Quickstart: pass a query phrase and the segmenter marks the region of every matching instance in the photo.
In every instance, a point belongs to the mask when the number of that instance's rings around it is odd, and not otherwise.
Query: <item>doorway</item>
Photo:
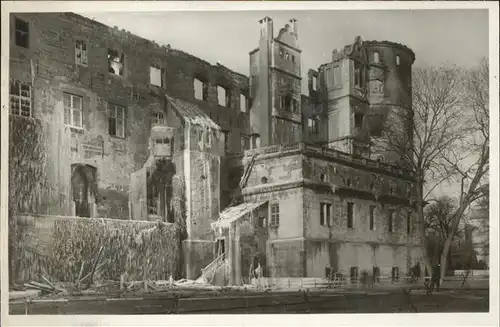
[[[82,167],[79,166],[74,169],[72,176],[71,182],[72,186],[73,200],[75,204],[75,215],[79,217],[90,217],[90,210],[88,198],[89,198],[89,181]]]

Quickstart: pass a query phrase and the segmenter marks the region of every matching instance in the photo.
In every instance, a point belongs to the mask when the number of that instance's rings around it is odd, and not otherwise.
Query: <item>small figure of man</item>
[[[440,284],[440,264],[437,264],[434,268],[432,272],[431,283],[431,290],[435,289],[434,288],[434,284],[436,287],[436,291],[439,292]]]

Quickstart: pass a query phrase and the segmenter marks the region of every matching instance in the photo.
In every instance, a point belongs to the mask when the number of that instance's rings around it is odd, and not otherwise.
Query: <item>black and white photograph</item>
[[[498,3],[460,3],[402,2],[311,3],[267,2],[148,2],[23,2],[2,2],[1,312],[3,325],[69,325],[71,316],[85,316],[87,320],[71,325],[146,325],[155,315],[159,324],[208,325],[250,325],[256,318],[269,317],[254,325],[351,325],[418,325],[419,317],[433,324],[498,326]]]

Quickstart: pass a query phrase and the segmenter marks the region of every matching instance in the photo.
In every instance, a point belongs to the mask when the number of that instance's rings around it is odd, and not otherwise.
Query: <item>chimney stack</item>
[[[297,38],[298,38],[298,26],[297,19],[293,18],[288,21],[291,23],[293,33],[294,33]]]
[[[272,39],[273,37],[273,20],[269,17],[267,16],[260,20],[259,21],[261,28],[261,38]]]

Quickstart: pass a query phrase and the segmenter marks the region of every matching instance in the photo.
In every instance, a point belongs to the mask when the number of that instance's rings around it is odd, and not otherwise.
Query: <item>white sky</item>
[[[330,60],[332,50],[351,43],[358,34],[365,40],[389,40],[402,43],[412,48],[416,55],[415,66],[450,64],[465,66],[474,66],[482,56],[488,56],[488,11],[479,9],[473,10],[334,10],[312,11],[232,11],[122,12],[80,13],[110,26],[117,26],[147,39],[153,40],[160,44],[169,44],[173,47],[192,54],[214,64],[218,61],[232,70],[248,75],[249,67],[249,52],[258,46],[259,28],[258,20],[266,16],[273,18],[275,34],[292,18],[298,19],[299,29],[299,44],[302,50],[302,72],[305,78],[308,69],[315,69],[320,65]],[[303,92],[306,93],[307,83],[303,81]]]

